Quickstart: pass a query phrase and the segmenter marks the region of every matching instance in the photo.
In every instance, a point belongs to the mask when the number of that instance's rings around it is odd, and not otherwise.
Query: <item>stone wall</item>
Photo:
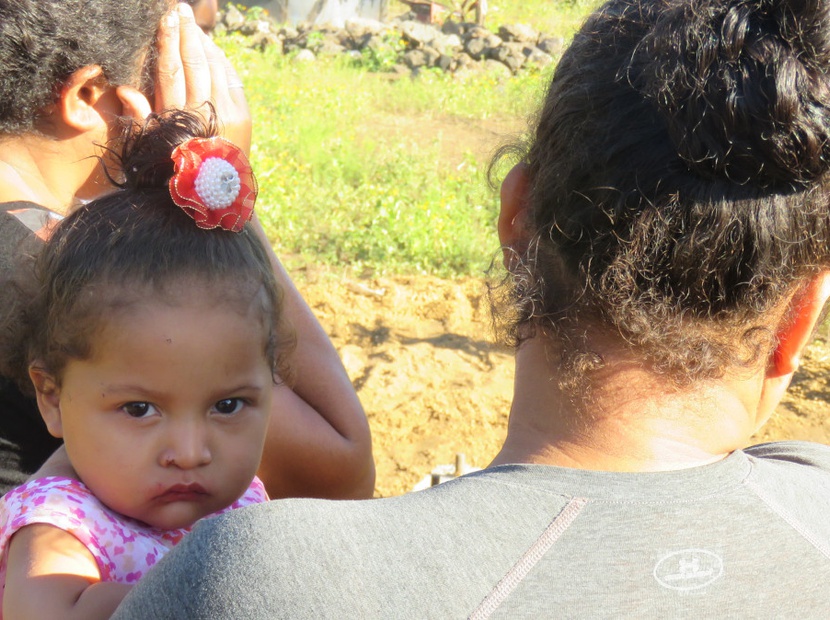
[[[241,33],[249,38],[250,46],[262,49],[273,46],[281,53],[288,54],[297,62],[312,61],[322,56],[348,55],[356,61],[368,65],[370,69],[400,73],[417,73],[425,68],[435,68],[449,72],[466,72],[486,69],[513,75],[527,67],[543,67],[552,63],[562,50],[564,40],[537,31],[525,24],[503,25],[495,32],[472,23],[448,21],[441,25],[426,24],[412,19],[412,14],[406,14],[387,23],[365,19],[348,20],[342,28],[325,25],[300,24],[295,27],[277,24],[261,11],[242,12],[230,4],[220,15],[217,30]]]

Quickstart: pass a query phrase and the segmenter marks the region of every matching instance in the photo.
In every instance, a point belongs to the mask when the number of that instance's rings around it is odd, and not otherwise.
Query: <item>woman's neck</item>
[[[748,377],[734,383],[723,381],[709,383],[681,391],[638,366],[619,367],[604,374],[601,387],[592,391],[590,404],[573,402],[561,390],[556,379],[555,363],[550,362],[544,339],[536,338],[523,343],[516,355],[516,377],[507,440],[492,464],[535,463],[594,470],[619,471],[659,471],[685,468],[713,462],[746,445],[756,426],[752,406],[756,386],[760,390],[758,377]]]
[[[64,216],[79,204],[76,195],[89,180],[92,162],[79,159],[68,141],[60,141],[33,135],[9,136],[0,139],[0,202],[27,201],[36,203]]]

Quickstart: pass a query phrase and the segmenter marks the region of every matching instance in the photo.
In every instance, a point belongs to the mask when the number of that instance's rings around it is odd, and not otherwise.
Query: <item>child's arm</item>
[[[49,525],[36,524],[24,527],[14,534],[8,546],[7,571],[2,613],[4,620],[73,619],[92,620],[109,618],[132,586],[100,581],[100,572],[90,551],[74,535]]]

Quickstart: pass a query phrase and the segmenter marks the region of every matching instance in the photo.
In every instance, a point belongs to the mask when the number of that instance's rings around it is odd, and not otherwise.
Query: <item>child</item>
[[[202,517],[268,499],[256,475],[264,443],[274,383],[286,374],[286,355],[294,339],[281,319],[281,297],[265,250],[246,224],[251,216],[257,188],[248,162],[236,146],[212,136],[213,130],[192,114],[178,112],[150,118],[142,130],[127,132],[121,154],[124,176],[118,191],[81,208],[59,223],[35,263],[34,291],[18,290],[17,312],[4,323],[19,329],[5,332],[3,371],[30,378],[43,420],[52,435],[63,438],[74,478],[48,477],[29,481],[0,499],[0,583],[4,584],[1,615],[6,618],[108,618],[132,585]]]

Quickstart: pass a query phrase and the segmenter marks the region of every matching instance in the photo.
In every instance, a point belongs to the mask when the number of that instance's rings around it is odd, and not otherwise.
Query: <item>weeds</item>
[[[418,79],[393,79],[366,69],[384,70],[403,43],[393,37],[357,61],[344,57],[299,64],[270,47],[263,52],[246,48],[244,38],[221,34],[217,39],[243,77],[254,121],[252,161],[260,185],[257,211],[279,254],[314,264],[345,265],[366,272],[385,273],[428,273],[446,276],[482,273],[499,247],[494,228],[498,210],[497,197],[483,179],[488,160],[457,144],[449,144],[434,127],[461,121],[473,132],[496,121],[521,126],[521,120],[536,109],[551,70],[525,72],[511,79],[477,72],[462,79],[442,72],[425,71]],[[458,153],[449,161],[446,151],[449,145]],[[553,4],[581,4],[578,0]]]

